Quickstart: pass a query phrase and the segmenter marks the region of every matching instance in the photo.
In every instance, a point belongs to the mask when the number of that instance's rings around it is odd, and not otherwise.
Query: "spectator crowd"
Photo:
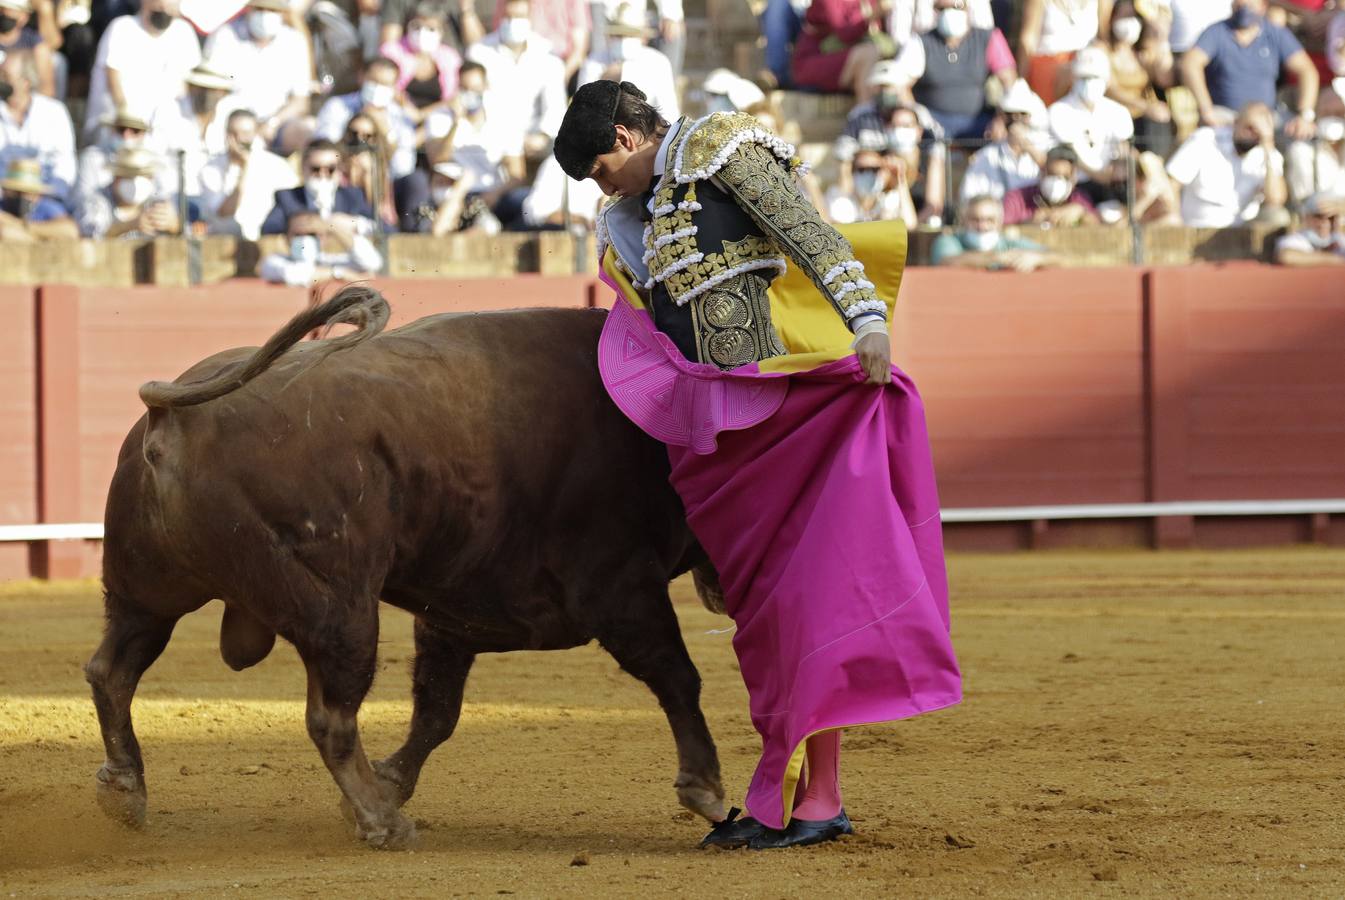
[[[1210,229],[1258,222],[1288,229],[1275,254],[1286,266],[1345,263],[1345,12],[1327,0],[767,0],[760,19],[765,68],[756,74],[720,69],[690,83],[683,75],[687,33],[681,0],[157,0],[0,0],[0,236],[13,241],[183,234],[285,235],[288,249],[262,261],[263,276],[294,285],[380,269],[380,234],[591,228],[603,199],[595,184],[570,180],[549,155],[568,97],[579,84],[608,77],[636,82],[669,119],[687,111],[738,110],[796,141],[798,126],[781,115],[776,88],[847,95],[853,105],[830,151],[827,179],[807,175],[802,186],[834,223],[892,219],[945,230],[932,249],[936,263],[1024,271],[1054,262],[1030,232],[1086,224],[1179,224]]]

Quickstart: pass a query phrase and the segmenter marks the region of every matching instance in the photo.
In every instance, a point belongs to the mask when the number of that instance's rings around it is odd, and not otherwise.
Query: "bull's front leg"
[[[724,795],[716,749],[700,705],[701,679],[687,651],[664,584],[625,594],[606,607],[620,612],[620,618],[605,624],[598,636],[600,643],[626,671],[645,683],[657,697],[669,721],[678,752],[679,770],[675,786],[681,805],[714,823],[724,820]]]

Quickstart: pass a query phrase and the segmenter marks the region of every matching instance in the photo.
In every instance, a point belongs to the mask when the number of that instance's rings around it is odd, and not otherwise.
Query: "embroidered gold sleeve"
[[[886,316],[886,305],[877,297],[873,284],[864,277],[863,265],[855,259],[852,247],[846,239],[822,219],[815,207],[800,192],[792,177],[768,149],[755,143],[745,142],[738,146],[715,176],[720,183],[754,219],[772,241],[800,267],[835,307],[849,325],[860,314]]]

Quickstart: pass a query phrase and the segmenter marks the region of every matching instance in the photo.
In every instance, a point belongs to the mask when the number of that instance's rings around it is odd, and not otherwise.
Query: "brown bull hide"
[[[601,311],[541,310],[433,316],[380,335],[388,311],[382,298],[368,288],[348,288],[320,307],[296,317],[261,349],[226,351],[196,365],[173,384],[149,383],[141,391],[151,410],[129,433],[108,495],[104,557],[107,620],[103,642],[86,668],[108,756],[98,775],[99,800],[108,813],[133,825],[144,822],[146,795],[141,754],[131,725],[130,704],[139,678],[165,647],[177,619],[217,597],[227,602],[220,650],[235,669],[257,663],[279,635],[296,646],[309,673],[307,727],[354,816],[358,833],[375,847],[399,847],[411,841],[415,827],[397,808],[411,796],[425,759],[455,728],[468,669],[478,652],[574,647],[596,638],[625,669],[650,686],[668,715],[679,754],[678,795],[683,804],[710,819],[723,817],[717,757],[699,705],[700,680],[684,647],[666,589],[670,579],[703,559],[668,481],[667,451],[628,422],[607,398],[595,366]],[[371,769],[360,743],[355,716],[375,674],[379,599],[416,616],[412,722],[404,746]],[[361,330],[334,340],[297,343],[303,335],[331,321],[353,321]]]

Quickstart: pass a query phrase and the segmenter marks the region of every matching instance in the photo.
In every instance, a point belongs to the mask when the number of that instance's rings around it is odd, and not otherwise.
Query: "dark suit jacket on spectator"
[[[304,188],[300,187],[275,192],[275,205],[260,228],[262,234],[287,234],[289,220],[293,216],[304,213],[312,213],[317,211],[310,203]],[[373,212],[361,191],[354,187],[344,185],[337,188],[333,211],[372,219]]]

